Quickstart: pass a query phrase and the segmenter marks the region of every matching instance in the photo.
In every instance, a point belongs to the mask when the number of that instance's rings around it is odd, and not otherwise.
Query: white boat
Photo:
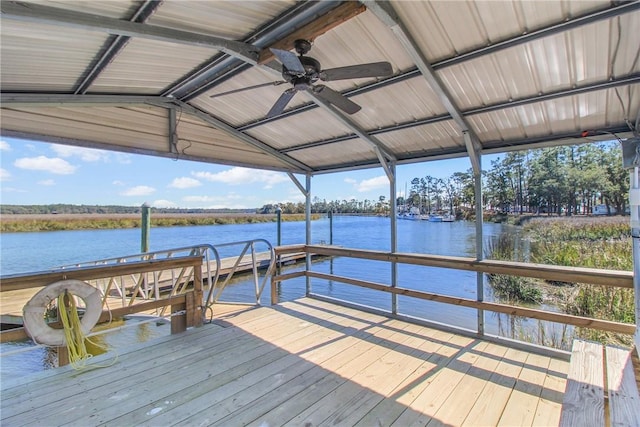
[[[400,213],[397,215],[398,219],[415,220],[420,220],[422,219],[422,215],[420,213],[419,209],[415,207],[412,207],[408,212]]]
[[[454,222],[455,220],[455,215],[448,213],[442,216],[442,222]]]
[[[443,216],[441,215],[434,214],[430,214],[428,218],[428,221],[431,222],[443,222]]]

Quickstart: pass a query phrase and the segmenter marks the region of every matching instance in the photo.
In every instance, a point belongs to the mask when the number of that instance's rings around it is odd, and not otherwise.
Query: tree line
[[[483,202],[484,209],[516,213],[543,213],[571,215],[576,214],[591,214],[595,205],[606,205],[610,213],[624,212],[628,205],[629,183],[629,173],[623,169],[621,147],[616,143],[595,143],[571,146],[554,147],[534,150],[511,152],[491,162],[491,167],[482,174]],[[472,208],[475,204],[474,180],[472,169],[465,172],[456,172],[446,179],[436,178],[430,176],[415,178],[411,181],[411,189],[406,200],[398,198],[398,206],[417,206],[426,212],[447,210],[452,212]]]
[[[612,212],[624,213],[628,205],[629,173],[622,168],[622,153],[618,143],[608,142],[511,152],[491,162],[489,169],[482,173],[483,209],[513,213],[592,214],[594,206],[605,204]],[[396,201],[399,211],[408,210],[415,207],[424,213],[446,211],[457,214],[472,212],[475,204],[474,179],[472,168],[464,172],[456,172],[447,178],[439,178],[428,175],[412,179],[405,196],[399,196]],[[316,197],[312,200],[311,209],[312,213],[322,213],[331,211],[335,213],[388,214],[390,205],[386,197],[382,195],[373,200],[339,200],[329,201]],[[284,213],[304,213],[305,203],[265,204],[257,213],[275,213],[279,206]]]

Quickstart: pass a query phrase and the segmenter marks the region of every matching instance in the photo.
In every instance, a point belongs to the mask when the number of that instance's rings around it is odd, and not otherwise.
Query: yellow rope
[[[58,296],[58,305],[61,323],[62,323],[65,335],[70,363],[73,368],[77,370],[85,369],[89,366],[87,362],[92,356],[87,350],[85,343],[88,341],[105,351],[109,350],[108,349],[90,340],[86,337],[82,331],[82,326],[78,313],[75,299],[70,293],[66,292]],[[92,365],[98,367],[103,367],[112,365],[117,359],[117,354],[113,361],[107,365]],[[68,296],[68,308],[64,297]]]

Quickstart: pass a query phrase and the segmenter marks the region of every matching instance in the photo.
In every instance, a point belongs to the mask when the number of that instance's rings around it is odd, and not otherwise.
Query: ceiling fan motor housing
[[[289,70],[284,65],[282,75],[284,80],[294,85],[295,89],[303,90],[307,89],[309,85],[316,82],[320,78],[321,67],[320,63],[314,58],[304,56],[300,56],[299,59],[305,70],[305,74],[301,74],[294,70]]]

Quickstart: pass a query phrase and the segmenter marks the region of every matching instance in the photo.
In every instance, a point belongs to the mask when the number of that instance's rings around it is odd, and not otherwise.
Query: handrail
[[[85,266],[74,269],[56,269],[38,272],[0,276],[0,292],[4,292],[45,286],[55,281],[68,279],[87,280],[129,274],[133,272],[138,273],[156,271],[161,268],[179,268],[187,266],[192,266],[195,260],[201,260],[201,257],[195,256],[186,256],[167,260],[149,260],[123,264],[109,265],[105,265]]]
[[[343,248],[332,246],[310,245],[276,248],[276,254],[280,255],[295,252],[305,252],[328,256],[340,256],[379,261],[383,261],[462,270],[494,274],[501,274],[561,281],[585,283],[626,288],[633,288],[633,271],[610,270],[580,267],[571,267],[508,261],[488,260],[479,260],[469,257],[463,257],[405,253],[397,253],[369,250]]]
[[[251,240],[241,241],[215,245],[215,248],[220,248],[231,247],[240,245],[244,245],[231,269],[227,275],[224,282],[218,287],[215,285],[210,287],[205,303],[206,307],[209,308],[214,304],[218,302],[221,295],[224,290],[230,282],[234,275],[237,273],[248,250],[251,249],[252,270],[255,289],[256,303],[259,306],[261,298],[266,283],[270,278],[275,268],[276,262],[275,251],[271,243],[264,239],[253,239]],[[268,266],[261,284],[259,283],[258,270],[258,262],[255,249],[256,243],[263,243],[268,247],[269,259]]]
[[[94,286],[101,288],[103,295],[103,307],[114,295],[121,299],[121,307],[110,308],[111,315],[120,315],[155,309],[161,317],[169,305],[191,306],[197,308],[200,318],[197,322],[188,318],[188,324],[202,322],[214,303],[220,302],[221,295],[234,275],[247,265],[244,261],[245,255],[251,259],[249,266],[252,273],[255,292],[255,304],[259,305],[265,285],[272,275],[276,265],[275,250],[265,238],[215,245],[205,244],[109,258],[67,265],[45,271],[0,276],[0,292],[5,292],[42,287],[59,280],[74,279],[93,282]],[[235,246],[241,246],[240,253],[231,268],[224,268],[219,251]],[[0,340],[4,342],[25,337],[24,331],[13,330],[12,334],[2,333]],[[199,289],[199,295],[195,301],[184,300],[189,284]],[[260,260],[256,251],[257,244],[267,245],[267,259]],[[267,268],[264,277],[260,281],[258,269],[265,263]],[[202,295],[202,287],[206,284],[209,288],[206,300]],[[161,298],[161,287],[169,293]],[[227,274],[223,283],[219,280],[222,274]]]
[[[477,260],[467,257],[461,257],[387,252],[313,245],[298,245],[287,247],[276,247],[276,254],[281,255],[296,252],[303,252],[328,256],[340,256],[381,261],[499,274],[572,282],[576,282],[633,289],[633,272],[576,267],[571,267],[491,260]],[[300,271],[272,277],[272,304],[277,304],[278,300],[276,288],[279,282],[301,276],[331,280],[394,294],[455,305],[549,321],[613,332],[628,334],[635,334],[636,325],[571,315],[502,304],[455,297],[409,289],[329,274],[310,271]]]
[[[252,272],[255,291],[255,304],[259,305],[265,286],[276,266],[276,259],[273,246],[266,239],[254,239],[213,245],[203,244],[121,256],[71,264],[40,272],[0,276],[0,292],[43,286],[64,278],[75,278],[79,280],[90,280],[104,278],[109,281],[104,286],[103,293],[106,294],[113,290],[121,296],[123,306],[132,305],[138,296],[146,299],[159,298],[160,283],[163,279],[163,272],[168,271],[172,278],[164,281],[171,283],[170,295],[176,295],[185,290],[187,284],[192,281],[194,272],[186,269],[191,266],[191,257],[204,258],[203,262],[204,269],[202,273],[208,292],[204,304],[207,309],[219,301],[223,291],[238,272],[247,265],[244,259],[248,252],[251,257],[250,267]],[[223,268],[220,252],[225,249],[241,245],[240,255],[236,257],[235,263],[228,269]],[[261,281],[258,274],[259,262],[256,249],[257,244],[264,244],[267,249],[267,270]],[[141,274],[136,277],[132,276],[127,281],[133,285],[128,302],[125,297],[129,292],[125,288],[123,275]],[[147,276],[141,273],[153,273],[153,284],[149,283]],[[226,270],[226,278],[221,284],[219,280],[223,270]],[[120,287],[115,279],[120,276]]]

